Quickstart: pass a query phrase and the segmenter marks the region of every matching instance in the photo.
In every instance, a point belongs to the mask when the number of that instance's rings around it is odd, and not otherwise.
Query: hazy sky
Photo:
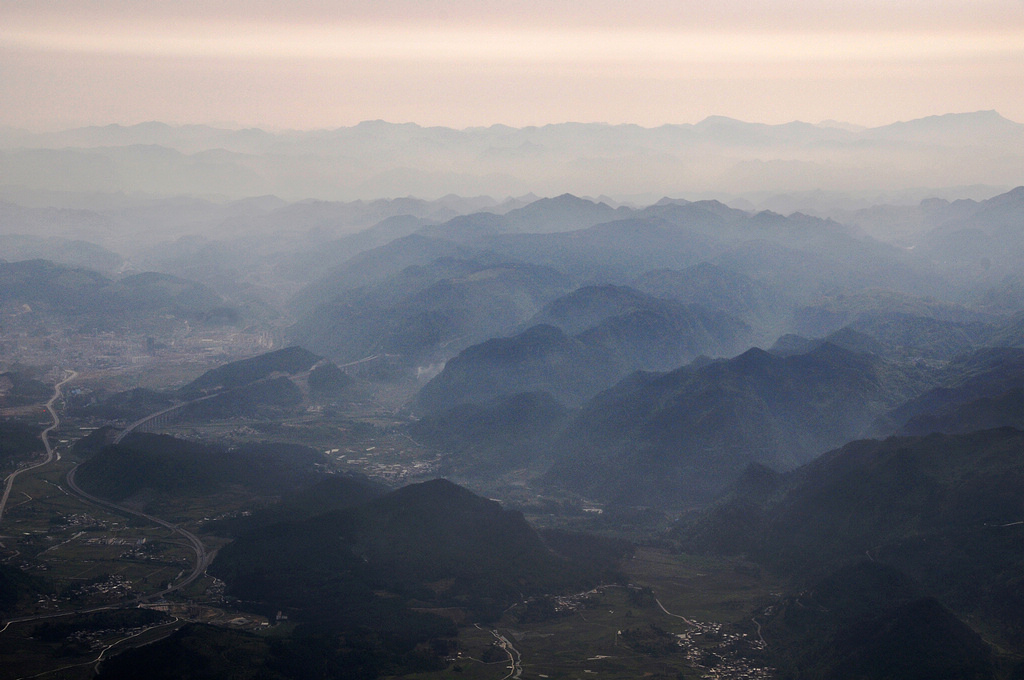
[[[371,119],[460,127],[501,123],[517,126],[569,121],[633,122],[646,126],[697,121],[714,114],[769,123],[834,119],[872,125],[942,113],[992,109],[1024,123],[1024,0],[727,0],[697,2],[657,0],[301,0],[175,0],[0,0],[0,124],[38,129],[153,120],[302,129],[344,126]]]

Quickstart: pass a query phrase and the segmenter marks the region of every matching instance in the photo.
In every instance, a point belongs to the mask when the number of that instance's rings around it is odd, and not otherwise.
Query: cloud
[[[201,27],[110,27],[103,32],[50,29],[14,31],[0,28],[0,38],[8,45],[37,51],[188,58],[205,57],[233,59],[416,62],[424,60],[452,64],[489,64],[644,65],[821,63],[836,62],[898,62],[943,59],[968,59],[993,55],[1024,56],[1024,41],[1019,33],[1010,31],[968,32],[832,32],[704,31],[615,29],[587,30],[409,28],[355,25],[317,27],[284,25],[271,29],[251,24],[227,26],[206,24]]]
[[[1022,0],[835,0],[823,4],[820,0],[722,0],[712,3],[700,0],[633,0],[627,5],[620,0],[371,0],[290,0],[284,3],[279,0],[151,0],[142,4],[136,0],[93,0],[69,3],[65,0],[0,0],[0,12],[8,24],[37,21],[44,25],[126,22],[186,23],[255,22],[269,24],[362,24],[420,26],[561,27],[603,27],[720,29],[727,28],[889,30],[937,29],[956,27],[963,29],[1023,25]]]
[[[1024,23],[1023,0],[927,0],[745,1],[637,0],[625,11],[620,0],[429,0],[268,2],[92,0],[80,3],[0,0],[0,101],[0,123],[22,125],[83,115],[94,123],[173,118],[176,122],[223,120],[301,127],[382,118],[455,125],[603,120],[652,124],[700,119],[711,113],[763,120],[842,118],[862,122],[881,122],[953,110],[994,109],[1024,119]]]

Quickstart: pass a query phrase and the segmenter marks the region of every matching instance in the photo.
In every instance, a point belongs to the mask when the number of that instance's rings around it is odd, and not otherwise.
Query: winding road
[[[71,492],[88,502],[122,514],[127,514],[142,518],[177,533],[187,540],[195,553],[196,558],[195,565],[191,573],[183,580],[154,595],[162,596],[185,587],[200,577],[205,571],[213,555],[208,552],[200,539],[190,532],[178,526],[160,518],[99,498],[81,489],[75,481],[75,476],[80,464],[76,464],[68,473],[66,477],[67,486]]]
[[[213,556],[198,537],[181,527],[154,516],[101,499],[82,490],[75,481],[75,476],[80,464],[75,464],[66,475],[66,483],[69,491],[86,502],[123,514],[133,515],[163,527],[185,538],[195,553],[195,564],[188,576],[157,593],[138,597],[132,601],[91,608],[8,619],[0,629],[0,635],[12,624],[120,608],[155,597],[162,597],[172,592],[186,587],[202,576]],[[56,384],[52,398],[45,404],[53,422],[40,434],[46,453],[45,460],[19,469],[9,475],[5,480],[3,494],[0,498],[0,517],[1,521],[15,479],[22,473],[42,467],[60,458],[49,441],[50,434],[60,426],[60,419],[54,407],[55,402],[61,397],[61,388],[77,376],[76,371],[68,370],[63,380]],[[45,671],[30,677],[37,678],[79,666],[93,666],[96,670],[111,650],[143,634],[158,628],[166,627],[171,631],[180,621],[176,618],[172,622],[150,627],[109,644],[102,649],[96,658],[84,663]],[[165,413],[217,395],[211,395],[180,404],[137,421],[119,435],[119,439],[140,425]]]
[[[74,370],[68,370],[63,380],[55,385],[53,394],[45,406],[49,412],[53,423],[45,429],[40,436],[46,452],[46,458],[41,462],[22,467],[8,475],[5,481],[3,494],[0,498],[0,521],[2,521],[4,511],[16,477],[25,472],[47,465],[54,460],[55,454],[52,446],[49,441],[49,435],[60,426],[60,419],[53,405],[61,396],[61,389],[78,375]]]
[[[195,554],[195,564],[188,576],[163,590],[156,593],[136,598],[132,601],[136,603],[155,597],[161,597],[187,586],[203,575],[213,556],[198,537],[181,527],[154,516],[96,497],[81,489],[74,480],[79,464],[75,464],[66,475],[66,483],[69,491],[84,501],[122,514],[133,515],[168,529],[186,539]],[[46,457],[44,461],[20,468],[6,478],[4,492],[0,502],[0,520],[15,478],[20,474],[46,465],[59,458],[49,441],[49,435],[61,424],[53,404],[61,397],[61,388],[77,376],[75,371],[68,370],[65,378],[55,385],[54,393],[46,405],[53,422],[40,435],[46,451]],[[13,623],[59,617],[125,607],[129,602],[50,614],[15,618],[5,621],[0,633],[4,632]],[[160,414],[153,414],[141,422]],[[202,401],[205,397],[194,401]],[[133,427],[141,423],[134,423]]]
[[[659,599],[655,598],[655,601],[659,608],[666,614],[672,617],[678,618],[682,620],[689,625],[693,627],[698,627],[697,624],[692,621],[684,616],[672,613],[668,611],[660,601]]]
[[[755,625],[757,634],[760,641],[763,646],[767,647],[767,643],[762,634],[762,628],[761,624],[757,621],[756,617],[752,617],[751,620]]]
[[[507,655],[510,666],[508,667],[510,672],[500,680],[518,680],[521,676],[523,671],[521,654],[512,644],[509,640],[496,629],[488,630],[496,640],[498,644]],[[478,630],[485,630],[478,624],[473,624]]]
[[[154,598],[161,597],[187,586],[204,574],[213,554],[208,552],[200,539],[190,532],[165,520],[98,498],[80,489],[75,482],[75,474],[78,468],[78,463],[67,474],[66,481],[70,491],[85,501],[119,513],[137,516],[164,527],[184,537],[189,543],[196,555],[195,566],[187,577],[159,592],[137,597],[129,601],[76,610],[8,619],[0,630],[1,635],[12,624],[34,621],[122,608]],[[102,656],[94,661],[102,661]]]

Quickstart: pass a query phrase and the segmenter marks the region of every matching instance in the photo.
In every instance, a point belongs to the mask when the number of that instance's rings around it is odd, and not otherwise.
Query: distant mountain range
[[[513,603],[580,590],[615,581],[628,536],[662,549],[714,556],[705,562],[666,554],[657,569],[721,568],[765,576],[765,598],[749,611],[732,611],[750,649],[782,678],[1024,678],[1024,663],[1004,652],[1024,643],[1024,126],[992,111],[939,116],[869,129],[833,124],[759,125],[723,118],[657,128],[588,124],[455,130],[375,121],[337,130],[274,133],[152,123],[36,135],[0,129],[0,350],[24,354],[81,330],[142,331],[157,359],[181,333],[236,324],[279,349],[210,369],[184,386],[160,391],[90,378],[58,403],[68,418],[120,425],[170,408],[187,425],[220,419],[222,444],[136,432],[113,443],[119,429],[105,425],[74,445],[78,483],[97,496],[143,508],[216,497],[245,512],[203,524],[218,549],[208,571],[226,584],[224,606],[292,620],[265,636],[189,623],[168,637],[103,662],[101,677],[227,677],[238,657],[247,677],[386,677],[440,672],[455,653],[456,624],[514,622]],[[545,530],[535,531],[521,514],[444,479],[394,489],[357,475],[325,475],[324,452],[353,446],[367,436],[359,462],[375,474],[400,456],[410,475],[430,469],[536,513]],[[28,408],[50,398],[53,361],[37,367],[18,355],[0,370],[0,406]],[[0,424],[0,468],[9,471],[39,451],[35,414]],[[0,612],[34,600],[47,584],[0,564]],[[470,665],[467,655],[451,673],[513,675],[516,667]],[[240,442],[261,432],[315,444]],[[647,595],[629,589],[630,615]],[[599,528],[602,540],[568,530]]]
[[[84,128],[55,133],[33,134],[7,129],[0,132],[0,173],[5,179],[7,197],[37,191],[220,195],[233,198],[274,194],[290,200],[306,198],[345,200],[411,195],[432,198],[448,194],[505,196],[526,194],[555,195],[568,191],[581,195],[679,194],[681,190],[704,192],[792,192],[815,190],[892,192],[924,186],[939,187],[984,184],[1007,187],[1023,183],[1024,127],[991,110],[929,117],[865,130],[798,122],[771,126],[714,116],[699,123],[645,128],[639,126],[569,123],[516,129],[501,125],[460,130],[372,121],[333,130],[272,133],[256,129],[233,130],[202,126],[174,127],[159,123]]]
[[[616,208],[566,195],[500,214],[478,212],[429,225],[348,258],[298,292],[289,304],[299,313],[298,323],[289,330],[289,339],[345,363],[380,354],[399,355],[411,365],[441,364],[473,344],[523,331],[531,325],[549,324],[613,355],[628,369],[667,370],[703,354],[715,356],[734,354],[757,342],[766,346],[793,327],[793,311],[837,290],[859,293],[881,286],[918,297],[943,289],[945,282],[923,262],[904,250],[867,238],[833,221],[799,215],[751,214],[714,202],[663,201],[644,209]]]
[[[363,268],[359,262],[306,288],[296,300],[303,313],[288,335],[303,345],[347,363],[380,354],[402,355],[404,363],[416,366],[442,362],[467,346],[507,333],[537,313],[545,303],[568,291],[571,285],[568,278],[553,268],[512,262],[484,254],[467,259],[452,257],[429,258],[438,251],[429,240],[424,251],[416,249],[414,263],[388,277],[386,272],[396,266],[395,260],[382,267]],[[382,278],[361,286],[350,278],[355,270]],[[394,254],[394,249],[385,247],[367,254],[366,261],[378,262],[386,252]]]
[[[453,473],[511,472],[519,463],[553,484],[604,502],[679,508],[708,502],[752,461],[783,472],[855,437],[1017,425],[1021,388],[1013,351],[1024,346],[1024,280],[1016,263],[1024,204],[1021,188],[981,201],[925,201],[913,246],[882,242],[854,226],[810,215],[744,211],[713,200],[662,199],[641,209],[569,195],[499,205],[480,199],[401,200],[359,204],[297,203],[267,197],[220,206],[184,198],[153,202],[158,224],[179,207],[183,214],[221,220],[226,235],[290,224],[302,235],[290,250],[275,250],[293,231],[262,240],[181,239],[151,252],[170,269],[192,268],[236,291],[276,290],[278,314],[296,319],[282,334],[301,363],[242,392],[228,371],[248,371],[245,364],[214,371],[211,385],[194,385],[189,397],[222,386],[227,396],[203,402],[193,415],[272,412],[298,405],[315,391],[323,402],[343,393],[349,381],[339,366],[358,363],[376,379],[423,387],[406,406],[425,418],[419,434],[444,453]],[[164,272],[112,277],[84,269],[34,260],[0,263],[0,303],[63,314],[176,316],[204,320],[230,312],[229,299],[209,286]],[[138,414],[167,405],[172,395],[133,390],[98,405],[101,413]],[[343,215],[383,219],[361,232],[336,238]],[[948,235],[983,244],[992,257],[965,248],[939,248]],[[300,378],[320,359],[328,357],[316,377]],[[500,418],[522,418],[522,428],[500,426]],[[464,435],[475,431],[483,444],[474,450]],[[146,215],[139,204],[125,211]]]

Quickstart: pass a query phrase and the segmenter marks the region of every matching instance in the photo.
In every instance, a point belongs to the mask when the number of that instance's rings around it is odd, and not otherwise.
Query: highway
[[[164,415],[193,404],[220,396],[227,392],[219,392],[176,404],[156,412],[149,414],[142,418],[130,424],[115,436],[112,443],[117,444],[121,442],[125,437],[141,426]]]
[[[523,671],[520,651],[515,648],[509,640],[496,629],[493,629],[489,631],[496,640],[498,644],[507,655],[510,665],[508,666],[509,672],[500,680],[518,680],[521,676]],[[474,624],[477,629],[484,630],[479,624]]]
[[[77,464],[67,474],[66,479],[69,489],[76,495],[88,502],[124,514],[134,515],[164,527],[182,536],[188,541],[196,555],[196,564],[188,577],[158,594],[163,595],[186,586],[201,576],[205,571],[212,556],[208,554],[202,542],[193,533],[159,518],[101,499],[81,490],[74,481]],[[68,370],[63,380],[55,385],[54,392],[50,399],[45,405],[50,414],[53,423],[41,433],[41,439],[47,456],[43,461],[18,469],[6,478],[3,496],[0,500],[0,521],[15,479],[20,474],[46,465],[58,458],[49,440],[50,434],[60,426],[60,419],[53,404],[61,397],[61,389],[78,375],[74,370]],[[141,424],[168,411],[215,396],[210,396],[183,403],[149,416],[131,425],[122,435]]]
[[[53,448],[49,441],[49,435],[60,426],[60,419],[53,405],[61,396],[61,388],[77,376],[76,371],[68,370],[63,380],[55,385],[53,394],[45,406],[49,412],[53,423],[43,431],[40,436],[45,449],[46,457],[42,462],[37,463],[20,468],[12,473],[6,478],[2,497],[0,497],[0,521],[2,521],[4,511],[10,495],[13,484],[17,476],[23,473],[46,465],[53,461],[55,457]]]
[[[226,389],[187,401],[177,403],[156,412],[149,414],[127,426],[115,436],[112,443],[117,444],[134,431],[147,423],[160,417],[194,404],[238,391],[248,389],[255,385],[269,381],[280,375],[280,373],[274,373],[270,375],[260,378],[240,387]],[[377,358],[376,355],[345,365],[356,364]]]
[[[190,532],[176,525],[159,518],[94,496],[82,490],[75,482],[75,475],[80,464],[76,464],[68,473],[66,477],[66,482],[70,491],[85,501],[122,514],[127,514],[143,518],[182,536],[189,542],[195,554],[195,565],[191,573],[183,580],[154,595],[162,596],[185,587],[200,577],[205,571],[212,557],[207,551],[201,540]]]
[[[70,491],[85,501],[116,512],[140,517],[166,528],[184,537],[189,543],[196,555],[195,565],[187,577],[163,590],[156,593],[138,597],[130,601],[83,609],[47,614],[13,618],[5,621],[0,633],[4,633],[11,624],[96,612],[127,607],[155,597],[161,597],[187,586],[204,574],[213,555],[207,551],[200,539],[190,532],[178,526],[156,517],[96,497],[80,489],[74,480],[78,465],[77,463],[67,474],[66,481]]]
[[[98,498],[82,490],[75,481],[78,463],[66,474],[66,483],[69,490],[84,501],[123,514],[134,515],[166,528],[187,540],[195,554],[195,564],[188,576],[158,593],[136,598],[132,601],[84,609],[48,614],[14,618],[5,621],[0,633],[5,632],[11,624],[121,608],[155,597],[161,597],[186,587],[204,574],[213,555],[208,552],[200,539],[189,531],[157,517]],[[53,421],[40,435],[46,452],[46,458],[41,462],[18,469],[6,478],[3,495],[0,499],[0,520],[9,497],[14,481],[19,474],[44,466],[59,458],[49,441],[49,436],[61,423],[53,404],[60,398],[62,387],[75,378],[77,373],[69,370],[63,380],[55,385],[54,394],[45,405]],[[112,648],[142,634],[137,632],[127,638],[119,640],[105,647],[93,661],[43,672],[34,677],[40,677],[81,665],[93,665],[97,668]],[[179,404],[164,411],[151,415],[132,424],[121,436],[149,420],[169,411],[218,395],[210,395],[192,401]],[[158,628],[175,625],[179,622],[177,618],[171,623],[147,628],[145,632]]]

